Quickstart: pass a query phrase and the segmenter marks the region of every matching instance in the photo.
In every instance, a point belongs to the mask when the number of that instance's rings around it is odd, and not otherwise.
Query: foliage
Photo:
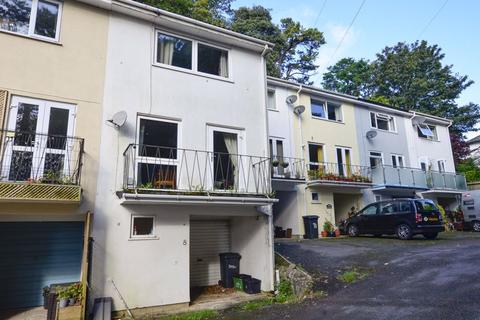
[[[325,44],[325,40],[322,32],[315,28],[306,28],[291,18],[284,18],[280,20],[280,24],[276,25],[273,21],[269,10],[261,6],[254,6],[250,8],[246,7],[242,7],[234,11],[230,26],[232,30],[247,35],[268,41],[274,44],[273,52],[268,55],[267,62],[267,73],[272,76],[294,81],[305,84],[312,84],[310,78],[317,68],[315,64],[321,45]]]
[[[203,310],[201,311],[197,311],[168,316],[160,318],[160,319],[165,320],[199,320],[216,319],[218,316],[218,311],[214,310]]]
[[[328,233],[333,232],[335,228],[334,229],[334,225],[330,221],[326,220],[323,225],[323,231],[324,231]]]
[[[239,306],[241,307],[238,307],[242,310],[249,311],[256,310],[266,306],[271,305],[275,302],[273,298],[265,298],[267,299],[256,300],[247,302]]]
[[[450,135],[451,146],[453,151],[454,161],[454,162],[456,166],[464,160],[466,160],[469,155],[470,155],[470,151],[469,147],[464,138],[461,134],[454,132],[453,131]]]
[[[275,302],[280,303],[285,303],[290,301],[294,299],[295,297],[293,290],[293,288],[291,282],[285,279],[282,279],[278,285],[277,289],[278,293],[275,297]]]
[[[452,144],[455,158],[457,163],[465,156],[463,152],[463,134],[469,131],[476,131],[475,125],[480,119],[480,105],[472,102],[461,107],[455,102],[461,93],[474,82],[465,75],[461,75],[453,71],[452,65],[446,65],[443,60],[445,56],[441,49],[438,45],[430,45],[425,41],[417,41],[410,44],[400,42],[391,47],[385,47],[376,57],[375,61],[357,60],[350,58],[342,59],[333,66],[329,67],[323,78],[323,86],[327,89],[349,94],[358,94],[362,97],[378,102],[388,104],[396,107],[424,112],[454,120],[450,131],[458,136],[452,138]]]
[[[457,165],[457,171],[462,173],[465,174],[465,175],[467,182],[475,182],[480,181],[480,168],[475,164],[474,159],[469,158],[461,162]]]
[[[337,276],[337,280],[338,280],[345,283],[353,283],[366,277],[367,276],[367,272],[366,271],[362,271],[356,268],[353,268],[350,270],[345,271]]]

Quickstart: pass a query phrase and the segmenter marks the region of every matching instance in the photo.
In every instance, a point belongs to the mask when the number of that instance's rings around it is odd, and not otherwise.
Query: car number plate
[[[429,216],[428,221],[438,221],[440,220],[436,217],[430,217]]]

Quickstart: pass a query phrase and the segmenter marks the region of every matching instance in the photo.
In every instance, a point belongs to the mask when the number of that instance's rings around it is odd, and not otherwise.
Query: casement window
[[[392,116],[386,114],[370,112],[370,115],[371,127],[376,129],[388,131],[392,132],[396,132],[396,127],[395,118]]]
[[[324,149],[323,145],[317,144],[309,144],[309,169],[312,170],[317,170],[325,167],[324,158]]]
[[[438,171],[443,173],[446,172],[445,167],[445,160],[439,160],[437,161]]]
[[[350,176],[352,172],[351,163],[351,148],[337,147],[336,150],[337,165],[338,169],[338,174],[341,176]]]
[[[11,32],[28,36],[42,38],[48,40],[58,41],[62,7],[62,2],[51,0],[0,0],[0,30]]]
[[[131,220],[130,238],[134,239],[137,238],[155,238],[155,216],[146,216],[132,215]]]
[[[178,160],[177,155],[178,141],[178,123],[174,121],[160,120],[152,118],[143,117],[139,117],[138,122],[138,156],[136,157],[137,177],[137,181],[138,187],[148,189],[152,188],[161,189],[175,189],[177,182],[177,166]]]
[[[267,93],[267,108],[272,110],[276,110],[276,93],[274,89],[270,88],[268,88]]]
[[[435,126],[426,124],[418,124],[417,127],[417,132],[419,137],[422,138],[430,140],[437,141],[438,139],[437,131]]]
[[[395,168],[403,168],[404,166],[404,157],[401,155],[392,154],[391,157],[392,162],[392,166]]]
[[[428,158],[424,157],[423,157],[419,159],[420,168],[424,171],[430,170],[429,162]]]
[[[311,195],[311,202],[314,203],[320,203],[320,196],[318,192],[312,192]]]
[[[370,167],[373,168],[381,167],[383,164],[383,154],[379,152],[371,152],[370,151],[369,156]]]
[[[270,154],[272,159],[272,161],[277,161],[278,163],[279,164],[273,167],[273,171],[274,175],[278,175],[283,176],[285,170],[282,165],[281,163],[284,162],[284,147],[283,140],[281,139],[270,138],[269,141]]]
[[[217,77],[226,78],[230,78],[229,61],[229,51],[225,49],[210,45],[205,44],[198,41],[157,31],[156,42],[156,63],[160,65],[164,65],[200,73],[212,75]]]
[[[341,104],[329,101],[325,101],[313,99],[311,99],[311,113],[313,117],[326,119],[339,122],[343,121],[341,106]]]

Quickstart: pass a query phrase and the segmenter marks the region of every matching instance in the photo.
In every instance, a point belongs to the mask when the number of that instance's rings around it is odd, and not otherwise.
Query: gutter
[[[271,204],[278,202],[278,199],[266,198],[244,197],[213,196],[199,196],[177,195],[163,195],[141,194],[136,193],[134,194],[130,194],[124,193],[122,204],[156,204],[160,203],[183,204],[201,204],[224,205],[244,205],[259,206]]]

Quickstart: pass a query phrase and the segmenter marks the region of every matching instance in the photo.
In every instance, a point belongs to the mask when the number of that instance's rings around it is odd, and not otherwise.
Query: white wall
[[[136,138],[136,120],[138,113],[179,120],[180,128],[179,147],[203,150],[207,149],[207,125],[212,124],[244,129],[246,155],[268,156],[265,98],[265,79],[261,75],[265,71],[261,55],[232,47],[229,55],[232,67],[233,81],[224,81],[185,72],[175,71],[153,65],[154,26],[146,22],[112,14],[109,29],[101,150],[93,232],[94,244],[94,297],[113,296],[115,310],[125,309],[109,280],[113,278],[130,308],[189,302],[189,218],[193,214],[233,216],[257,214],[252,207],[222,209],[199,205],[179,207],[162,205],[152,206],[122,206],[115,192],[122,189],[123,169],[123,152]],[[129,240],[131,213],[155,215],[158,240]],[[250,248],[262,256],[273,249],[266,244],[265,226],[256,226],[253,230],[244,225],[253,242],[244,253],[245,258],[251,256]],[[122,110],[127,112],[127,123],[117,130],[105,122],[116,112]],[[272,286],[266,272],[261,275],[266,287]],[[273,269],[272,263],[258,266],[264,270]]]
[[[418,137],[417,128],[412,125],[412,121],[408,118],[404,118],[409,152],[410,163],[411,167],[420,168],[420,160],[422,157],[426,157],[432,165],[432,170],[438,171],[437,160],[445,160],[445,168],[447,172],[455,172],[455,169],[451,144],[450,139],[449,130],[447,126],[436,124],[436,128],[438,137],[438,141],[432,141]]]

